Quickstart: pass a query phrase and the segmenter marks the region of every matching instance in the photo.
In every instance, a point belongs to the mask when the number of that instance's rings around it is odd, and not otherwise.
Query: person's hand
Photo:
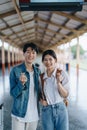
[[[21,73],[20,77],[20,81],[21,81],[23,85],[27,82],[27,78],[25,74],[26,73]]]
[[[61,71],[63,71],[58,69],[56,74],[57,82],[60,82],[61,83],[63,79],[62,74],[61,76]]]
[[[40,101],[43,106],[47,106],[48,104],[46,100],[41,99]]]

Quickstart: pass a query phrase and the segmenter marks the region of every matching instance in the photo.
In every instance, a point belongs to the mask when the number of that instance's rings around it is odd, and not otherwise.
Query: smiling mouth
[[[51,67],[51,65],[47,65],[47,67]]]
[[[32,60],[34,59],[29,57],[29,58],[27,59]]]

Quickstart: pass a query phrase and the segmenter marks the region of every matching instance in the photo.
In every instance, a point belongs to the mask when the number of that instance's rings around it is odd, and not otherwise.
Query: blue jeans
[[[60,102],[62,103],[54,104],[55,105],[42,106],[42,117],[41,115],[42,120],[42,124],[43,130],[69,130],[69,126],[68,115],[67,109],[64,103]]]

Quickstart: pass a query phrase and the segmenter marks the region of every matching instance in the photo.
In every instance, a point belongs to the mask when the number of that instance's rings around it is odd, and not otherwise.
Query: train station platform
[[[87,81],[86,79],[87,71],[81,70],[79,70],[79,76],[77,80],[76,73],[76,69],[74,68],[70,68],[70,91],[69,102],[69,106],[67,107],[69,114],[69,130],[87,130],[87,86],[86,88]],[[1,71],[0,74],[0,101],[1,99],[4,103],[4,111],[3,116],[4,114],[4,120],[3,125],[4,129],[2,130],[11,130],[11,106],[12,98],[10,97],[9,90],[9,74],[7,69],[6,68],[5,75],[3,78],[1,75]],[[41,122],[40,120],[37,130],[42,130],[41,123]],[[2,93],[5,92],[4,94]]]

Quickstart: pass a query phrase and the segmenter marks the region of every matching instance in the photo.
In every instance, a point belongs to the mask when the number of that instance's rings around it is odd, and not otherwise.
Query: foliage
[[[73,54],[74,58],[76,58],[77,46],[78,45],[75,45],[71,47],[71,51]],[[80,55],[83,55],[85,52],[81,45],[79,45],[80,49]]]

